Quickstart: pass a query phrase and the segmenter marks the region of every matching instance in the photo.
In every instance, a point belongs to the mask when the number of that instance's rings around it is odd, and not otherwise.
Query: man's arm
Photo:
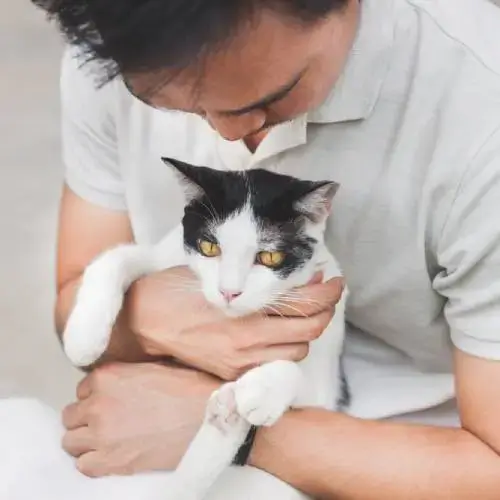
[[[500,494],[500,363],[478,359],[457,351],[456,356],[457,391],[463,425],[461,429],[451,429],[378,421],[363,421],[344,415],[318,410],[305,410],[289,412],[275,427],[260,430],[250,459],[251,465],[265,470],[316,498],[342,500],[469,500],[476,498],[483,500],[498,500]]]

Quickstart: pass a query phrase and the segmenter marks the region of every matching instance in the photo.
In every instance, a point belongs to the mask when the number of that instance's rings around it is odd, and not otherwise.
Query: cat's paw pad
[[[107,348],[113,327],[122,305],[123,299],[123,291],[110,288],[88,288],[78,295],[77,302],[68,320],[63,336],[64,351],[72,363],[76,366],[82,367],[90,365],[100,358]]]
[[[241,421],[241,417],[238,412],[235,396],[235,383],[229,383],[224,385],[219,389],[213,393],[208,402],[206,413],[206,418],[209,423],[217,428],[221,432],[225,434],[234,427]]]
[[[236,383],[236,401],[238,412],[250,424],[258,426],[273,426],[291,406],[297,397],[301,375],[300,369],[293,363],[282,363],[278,362],[250,371]]]

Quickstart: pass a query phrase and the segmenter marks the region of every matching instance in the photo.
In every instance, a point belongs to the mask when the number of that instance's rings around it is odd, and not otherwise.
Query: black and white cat
[[[126,245],[110,250],[97,258],[86,270],[64,334],[65,353],[75,365],[84,366],[95,362],[106,349],[114,322],[121,308],[125,292],[134,281],[147,274],[181,265],[188,265],[198,277],[206,299],[230,316],[243,316],[286,301],[300,310],[300,303],[294,303],[294,288],[304,285],[320,270],[328,278],[342,274],[338,264],[326,248],[324,235],[332,199],[337,189],[334,182],[312,182],[259,169],[244,171],[224,171],[191,166],[176,160],[162,159],[177,174],[185,190],[186,204],[182,223],[156,246]],[[346,295],[345,291],[333,319],[324,334],[311,344],[309,354],[303,362],[275,361],[250,370],[237,381],[223,385],[210,399],[203,424],[175,472],[175,487],[166,494],[168,499],[202,498],[221,474],[230,464],[252,425],[272,425],[291,407],[315,406],[336,409],[342,394],[340,360],[344,337],[344,311]]]

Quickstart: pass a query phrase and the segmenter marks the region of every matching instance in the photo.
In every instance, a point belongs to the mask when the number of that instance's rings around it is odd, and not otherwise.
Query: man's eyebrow
[[[258,100],[244,107],[234,110],[227,110],[219,111],[219,113],[228,116],[237,116],[259,109],[263,108],[281,100],[300,82],[306,70],[304,69],[291,81],[281,87],[277,90]]]

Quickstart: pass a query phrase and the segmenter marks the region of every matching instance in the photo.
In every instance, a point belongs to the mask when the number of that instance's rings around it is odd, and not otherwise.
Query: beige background
[[[46,23],[43,15],[26,0],[0,0],[0,75],[0,235],[0,397],[15,394],[37,396],[59,408],[71,398],[79,374],[69,366],[62,353],[53,331],[52,312],[54,297],[54,254],[57,207],[61,184],[61,168],[59,156],[59,135],[58,78],[60,43],[54,28]]]

